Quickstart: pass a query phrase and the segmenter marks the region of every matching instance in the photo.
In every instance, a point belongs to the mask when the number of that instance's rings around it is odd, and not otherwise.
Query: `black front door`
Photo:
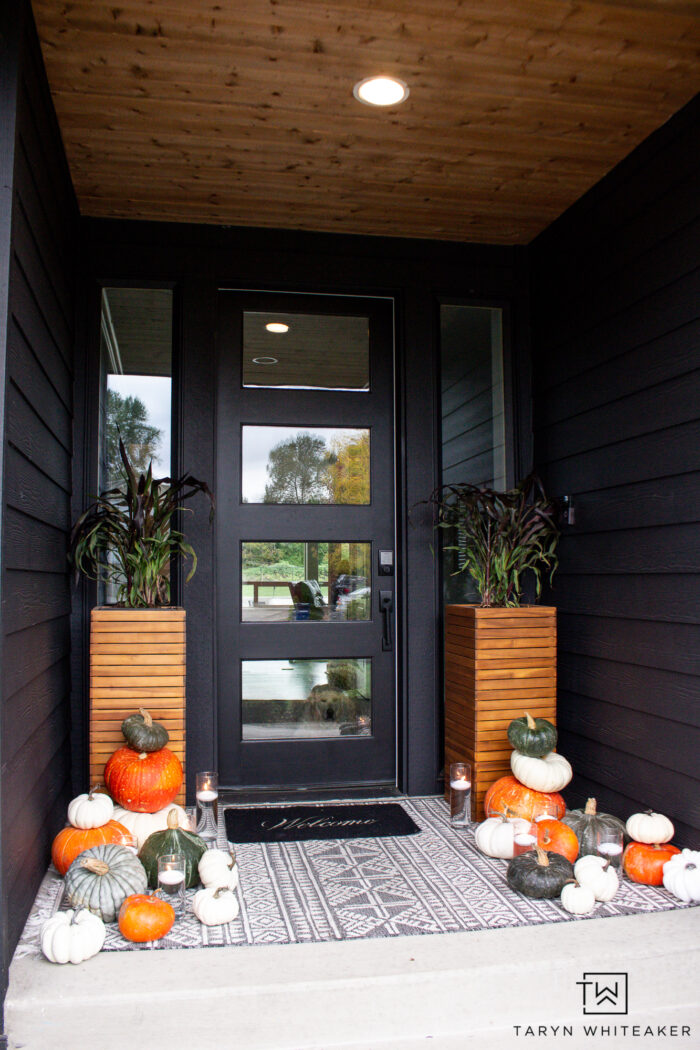
[[[396,767],[396,693],[395,689],[393,329],[391,300],[224,291],[219,294],[217,434],[217,637],[219,766],[222,785],[287,787],[395,784]]]

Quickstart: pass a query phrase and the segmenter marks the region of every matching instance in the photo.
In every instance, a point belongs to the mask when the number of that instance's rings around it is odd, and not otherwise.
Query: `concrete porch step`
[[[700,1046],[700,998],[697,977],[700,960],[700,908],[678,911],[482,932],[319,944],[102,953],[78,967],[59,967],[37,958],[17,958],[12,963],[5,1013],[10,1050],[123,1050],[131,1045],[139,1050],[219,1050],[230,1047],[263,1050],[464,1050],[466,1035],[481,1050],[515,1050],[520,1047],[587,1048],[598,1045],[615,1050]],[[628,973],[630,1010],[627,1015],[583,1016],[581,979],[585,973]],[[617,1026],[617,1032],[590,1037],[582,1025]],[[678,1035],[658,1035],[657,1027],[677,1025]],[[680,1035],[682,1026],[690,1026],[691,1037]],[[656,1034],[651,1038],[642,1034],[649,1025]]]

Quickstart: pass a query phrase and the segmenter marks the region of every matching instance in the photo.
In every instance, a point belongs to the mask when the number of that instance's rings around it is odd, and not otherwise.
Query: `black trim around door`
[[[386,299],[232,291],[219,292],[217,318],[217,578],[218,764],[222,786],[232,788],[276,788],[393,785],[396,781],[396,619],[395,578],[379,573],[379,551],[395,551],[393,301]],[[347,541],[371,543],[371,620],[351,622],[242,622],[241,544],[262,541]],[[371,735],[317,739],[246,740],[242,738],[241,695],[241,667],[244,660],[352,659],[371,658],[372,702]],[[371,493],[369,505],[281,505],[242,502],[241,429],[245,426],[369,428]],[[243,312],[261,311],[367,317],[369,323],[370,391],[280,389],[242,386]],[[380,593],[394,597],[389,622],[380,607]]]

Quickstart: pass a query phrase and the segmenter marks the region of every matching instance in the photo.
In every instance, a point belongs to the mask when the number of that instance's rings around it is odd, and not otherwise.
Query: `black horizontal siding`
[[[70,595],[67,560],[72,474],[72,382],[75,300],[75,250],[78,216],[28,2],[10,3],[20,28],[17,44],[18,62],[9,266],[3,442],[2,535],[2,909],[5,920],[2,949],[5,972],[50,855],[50,842],[63,823],[70,779]]]
[[[535,452],[537,465],[552,495],[572,495],[576,518],[562,535],[560,570],[550,597],[559,609],[559,716],[561,748],[576,770],[568,798],[573,804],[595,794],[601,807],[625,817],[635,809],[650,807],[668,814],[676,825],[676,842],[690,846],[700,845],[700,787],[697,760],[700,738],[700,307],[698,155],[699,105],[697,99],[637,150],[531,245]]]

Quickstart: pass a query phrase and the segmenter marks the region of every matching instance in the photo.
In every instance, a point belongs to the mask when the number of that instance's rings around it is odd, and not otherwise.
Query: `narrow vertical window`
[[[501,489],[506,488],[506,449],[503,360],[502,310],[498,308],[458,305],[442,305],[440,309],[442,484],[475,484]],[[459,602],[476,600],[468,574],[452,575],[463,563],[463,553],[458,549],[444,552],[443,557],[444,598],[446,602]]]

